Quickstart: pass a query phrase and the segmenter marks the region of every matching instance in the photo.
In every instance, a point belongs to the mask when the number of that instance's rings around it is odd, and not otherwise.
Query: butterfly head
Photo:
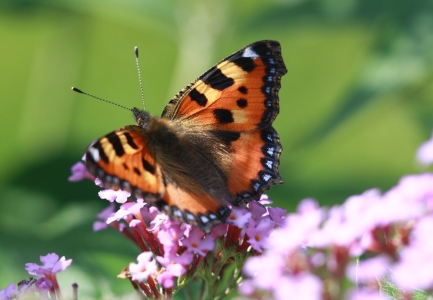
[[[134,107],[132,110],[137,125],[143,128],[145,128],[147,125],[151,116],[150,115],[150,114],[145,111]]]

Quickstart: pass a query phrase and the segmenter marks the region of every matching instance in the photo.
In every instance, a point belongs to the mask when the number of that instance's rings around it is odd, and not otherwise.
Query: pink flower
[[[119,221],[123,219],[125,219],[129,216],[136,214],[139,214],[142,208],[147,204],[143,202],[143,200],[135,202],[128,202],[121,205],[118,211],[113,214],[108,218],[107,219],[107,224],[109,224],[115,221]]]
[[[15,283],[12,283],[9,285],[4,289],[0,290],[0,299],[3,300],[9,300],[14,298],[17,292],[16,288]]]
[[[71,175],[68,179],[68,181],[74,182],[83,180],[83,179],[87,178],[93,181],[95,178],[93,175],[88,172],[86,167],[83,162],[78,162],[72,166],[71,169]]]
[[[244,265],[243,271],[246,275],[250,276],[253,283],[258,288],[266,290],[270,290],[274,288],[278,288],[278,283],[281,276],[282,278],[285,262],[284,256],[276,255],[272,252],[268,252],[259,256],[254,256],[249,258]]]
[[[337,245],[357,249],[358,243],[364,235],[369,233],[369,231],[374,229],[378,224],[382,223],[383,218],[383,212],[379,214],[377,208],[380,204],[382,200],[378,190],[373,189],[367,191],[362,194],[349,197],[343,205],[339,206],[335,206],[330,209],[328,213],[328,217],[324,222],[323,226],[317,231],[313,233],[309,242],[309,246],[325,248],[333,245]],[[362,215],[362,222],[358,219]]]
[[[142,252],[137,258],[138,264],[132,263],[130,263],[129,267],[129,271],[132,276],[132,280],[140,281],[144,281],[157,270],[157,266],[156,262],[153,258],[153,253],[151,252]]]
[[[275,223],[279,226],[283,226],[284,222],[287,212],[287,210],[279,207],[267,207],[267,210],[269,215]]]
[[[262,217],[267,211],[265,207],[260,203],[256,201],[252,201],[247,204],[248,209],[251,214],[253,219],[256,221],[260,221]]]
[[[250,219],[246,232],[249,238],[247,242],[251,244],[252,248],[260,253],[267,245],[267,241],[270,234],[274,228],[275,223],[269,219],[262,219],[257,225],[254,219]]]
[[[322,299],[322,292],[323,288],[321,280],[314,275],[310,274],[299,274],[301,275],[280,278],[278,281],[278,287],[274,291],[275,299],[280,300],[290,300],[309,299],[313,300],[315,299],[319,300]]]
[[[349,265],[347,269],[346,273],[349,279],[353,282],[358,284],[359,283],[366,282],[372,280],[379,280],[390,270],[391,266],[391,259],[385,255],[381,255],[376,257],[360,261],[359,264],[354,263],[354,262]]]
[[[111,204],[97,215],[98,220],[93,223],[93,231],[97,231],[105,229],[108,227],[107,220],[113,213],[114,215],[114,209],[115,207],[113,203],[109,203]]]
[[[179,240],[184,237],[184,232],[181,228],[178,222],[173,222],[169,221],[168,220],[167,225],[169,224],[169,226],[164,226],[157,234],[158,239],[160,242],[164,247],[164,251],[167,252],[175,252],[178,250],[179,246]]]
[[[211,232],[211,236],[215,239],[226,234],[228,229],[228,224],[226,224],[220,223],[212,228]]]
[[[249,279],[244,279],[240,284],[238,290],[242,295],[250,296],[253,295],[256,289],[255,284],[254,286],[253,280]]]
[[[433,174],[429,173],[424,173],[417,175],[407,175],[401,178],[398,184],[387,192],[384,196],[386,200],[387,213],[386,216],[388,222],[405,221],[422,216],[424,214],[428,211],[433,212]]]
[[[45,277],[41,277],[35,282],[35,286],[39,293],[39,294],[45,296],[41,298],[44,298],[48,299],[48,293],[53,286],[51,280]]]
[[[120,190],[120,189],[116,191],[111,189],[105,189],[107,190],[102,190],[98,192],[98,194],[101,199],[105,199],[111,202],[115,201],[119,203],[125,203],[131,195],[131,193],[127,191]]]
[[[273,201],[269,199],[267,195],[266,194],[262,194],[258,202],[262,204],[263,205],[268,205],[273,203]]]
[[[411,291],[418,289],[433,289],[433,244],[431,236],[433,225],[433,216],[429,215],[419,220],[416,225],[412,233],[412,239],[410,245],[402,250],[400,254],[400,260],[395,265],[391,274],[392,277],[398,286],[406,290]]]
[[[44,265],[40,266],[34,263],[27,263],[25,268],[31,276],[32,275],[45,276],[46,273],[50,273],[52,274],[60,272],[67,268],[71,263],[73,259],[66,260],[64,256],[59,259],[58,255],[54,253],[50,253],[45,256],[40,256],[40,259],[43,264]]]
[[[166,252],[164,257],[157,256],[156,258],[158,262],[162,264],[166,269],[166,271],[174,277],[179,277],[183,275],[187,270],[189,265],[192,263],[194,256],[191,252],[185,252],[180,255],[174,252]],[[166,276],[162,278],[167,279]],[[168,274],[165,275],[168,276]]]
[[[432,164],[433,162],[433,135],[432,133],[432,137],[427,141],[420,146],[417,152],[416,158],[421,164],[427,166]]]
[[[195,226],[194,226],[191,231],[187,237],[181,240],[181,245],[187,247],[188,251],[197,253],[198,254],[202,256],[205,256],[207,252],[213,250],[215,246],[215,241],[212,237],[211,235],[207,235],[203,238],[204,234],[201,230],[201,229]]]
[[[158,283],[165,288],[169,288],[173,287],[174,283],[174,277],[170,272],[166,271],[159,274],[158,273],[157,279]]]
[[[310,199],[305,199],[298,205],[298,213],[291,214],[285,218],[283,227],[273,232],[268,241],[269,245],[269,249],[272,249],[281,253],[287,253],[300,246],[304,246],[310,239],[310,236],[317,231],[323,217],[323,211],[318,206],[316,202]]]
[[[252,215],[245,207],[239,206],[241,207],[232,207],[232,211],[230,215],[227,220],[227,223],[235,225],[236,227],[243,228],[248,222],[248,221],[252,216]]]

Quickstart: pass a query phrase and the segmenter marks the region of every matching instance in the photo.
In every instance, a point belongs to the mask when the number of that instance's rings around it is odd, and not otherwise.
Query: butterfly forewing
[[[148,148],[147,135],[143,129],[137,126],[127,126],[105,136],[98,140],[87,149],[86,154],[86,164],[89,171],[101,179],[105,187],[120,188],[120,189],[130,191],[138,197],[146,197],[148,200],[155,201],[161,197],[165,191],[162,174],[159,166],[154,159],[154,154],[152,150]]]
[[[264,128],[272,123],[279,111],[278,95],[281,77],[287,71],[282,60],[280,46],[277,41],[262,41],[250,45],[229,56],[205,73],[189,86],[173,98],[164,110],[163,117],[181,120],[185,119],[192,120],[202,125],[210,125],[224,130],[243,131]]]

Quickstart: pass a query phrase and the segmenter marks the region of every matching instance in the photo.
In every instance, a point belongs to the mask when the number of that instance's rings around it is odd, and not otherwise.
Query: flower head
[[[34,263],[27,263],[25,268],[30,275],[46,276],[44,274],[52,274],[60,272],[67,268],[72,262],[72,259],[66,260],[64,256],[59,259],[59,256],[55,253],[50,253],[45,256],[40,256],[40,259],[43,264],[44,265],[40,266]]]
[[[144,281],[157,270],[157,266],[156,262],[153,258],[153,253],[151,252],[142,252],[137,258],[138,264],[132,263],[129,264],[129,271],[132,276],[132,280],[143,281]]]

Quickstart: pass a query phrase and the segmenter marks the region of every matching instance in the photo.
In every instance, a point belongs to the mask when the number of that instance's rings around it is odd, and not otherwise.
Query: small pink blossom
[[[260,221],[262,217],[267,211],[265,207],[260,203],[256,201],[252,201],[247,204],[248,209],[251,214],[253,219],[256,221]]]
[[[17,292],[16,288],[15,283],[12,283],[9,285],[4,289],[0,290],[0,299],[3,300],[10,300],[14,298]]]
[[[298,213],[291,214],[284,219],[284,226],[273,232],[268,241],[269,245],[269,249],[273,249],[281,253],[287,253],[300,246],[303,246],[311,242],[311,237],[318,229],[322,221],[324,213],[321,208],[319,208],[315,201],[309,199],[305,199],[298,205]]]
[[[367,282],[371,280],[379,280],[390,270],[391,266],[391,259],[387,256],[382,255],[375,257],[360,261],[358,265],[354,262],[349,265],[346,273],[348,277],[352,282],[357,283]]]
[[[129,268],[129,272],[132,276],[132,280],[140,281],[144,281],[157,270],[157,266],[156,262],[153,258],[153,253],[151,252],[142,252],[137,258],[138,263],[137,264],[133,263],[130,263]]]
[[[392,277],[398,286],[406,290],[411,291],[418,289],[433,289],[433,244],[431,236],[433,225],[433,216],[429,215],[419,220],[415,226],[412,233],[412,239],[410,245],[401,250],[400,259],[395,265],[391,274]]]
[[[166,271],[159,274],[158,273],[157,279],[158,283],[165,288],[169,288],[173,287],[174,283],[174,277],[170,272]]]
[[[114,212],[115,207],[113,203],[109,203],[111,204],[97,215],[98,220],[93,223],[93,231],[97,231],[105,229],[108,227],[107,220]]]
[[[162,264],[166,269],[169,273],[176,277],[179,277],[185,273],[188,267],[191,263],[193,260],[194,256],[193,254],[189,252],[185,252],[180,255],[177,255],[179,254],[172,252],[168,252],[170,253],[165,253],[164,257],[157,256],[156,258],[158,262]]]
[[[211,232],[211,236],[215,239],[226,234],[228,229],[228,224],[226,224],[220,223],[212,228]]]
[[[232,207],[232,210],[230,215],[227,220],[227,223],[232,224],[239,228],[243,228],[248,222],[248,221],[252,216],[252,215],[245,207],[239,206],[241,207]]]
[[[276,224],[276,225],[281,226],[283,226],[284,222],[287,212],[287,210],[279,207],[267,207],[267,210],[269,215]]]
[[[83,179],[87,178],[93,181],[95,180],[95,177],[87,171],[87,169],[83,162],[78,162],[72,166],[71,169],[71,175],[68,179],[68,181],[74,182],[83,180]]]
[[[27,263],[25,268],[30,275],[34,275],[43,276],[47,273],[51,273],[51,274],[60,272],[67,268],[72,262],[72,259],[66,260],[64,256],[59,259],[58,255],[54,253],[50,253],[45,256],[40,256],[40,259],[43,264],[44,265],[40,266],[34,263]]]
[[[42,277],[35,281],[35,286],[39,293],[39,294],[45,296],[43,297],[48,299],[48,293],[53,286],[51,280],[45,277]]]
[[[432,133],[432,137],[427,141],[422,144],[419,148],[417,152],[416,157],[419,163],[426,166],[431,165],[433,162],[433,135]]]
[[[270,234],[274,228],[275,223],[269,219],[262,219],[257,225],[254,220],[255,219],[250,219],[246,232],[249,238],[247,241],[251,244],[252,248],[260,253],[267,245],[267,241]]]
[[[212,237],[211,235],[206,235],[203,239],[204,233],[197,227],[193,227],[191,231],[186,238],[185,238],[180,241],[182,246],[183,246],[187,247],[188,251],[194,252],[202,256],[205,256],[207,252],[213,250],[215,246],[215,241]]]
[[[262,194],[258,202],[259,202],[263,205],[269,205],[273,203],[273,201],[269,199],[267,195],[266,194]]]
[[[184,232],[181,228],[179,224],[176,222],[167,222],[171,225],[170,226],[166,226],[163,228],[158,232],[157,231],[157,235],[159,242],[163,245],[165,253],[166,252],[175,252],[177,251],[179,247],[179,243],[180,239],[184,237]]]
[[[246,275],[250,276],[252,281],[256,287],[266,290],[270,290],[278,287],[278,282],[279,278],[283,276],[283,272],[284,268],[285,260],[282,256],[273,254],[272,252],[268,252],[258,256],[254,256],[248,259],[244,265],[243,270]]]
[[[120,189],[116,191],[111,189],[105,189],[107,190],[102,190],[98,192],[98,194],[101,199],[105,199],[111,202],[115,201],[119,203],[125,203],[131,195],[131,193],[127,191],[120,190]]]
[[[311,299],[311,300],[318,299],[316,300],[322,299],[322,291],[323,289],[322,282],[319,278],[314,275],[310,274],[298,274],[300,275],[289,277],[283,277],[278,280],[278,287],[274,291],[275,299],[280,300],[288,300]]]

